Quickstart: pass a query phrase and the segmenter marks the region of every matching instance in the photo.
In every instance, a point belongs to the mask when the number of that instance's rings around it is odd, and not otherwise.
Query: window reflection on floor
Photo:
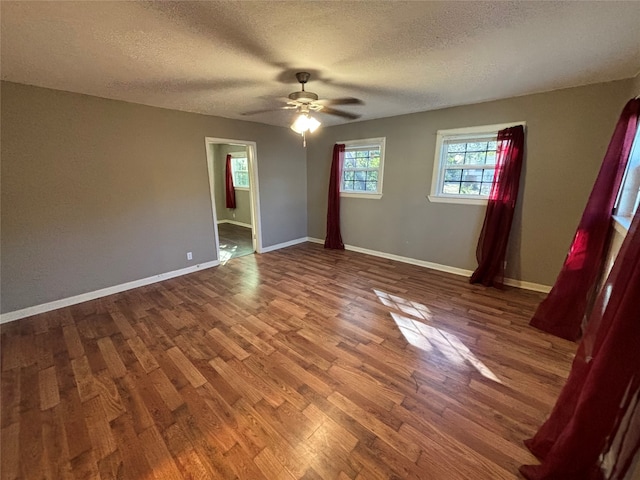
[[[435,318],[429,308],[419,303],[410,301],[398,296],[374,289],[375,294],[383,305],[403,313],[389,312],[399,330],[408,342],[415,347],[425,352],[438,352],[453,365],[459,365],[468,364],[475,368],[482,376],[498,383],[503,383],[482,361],[478,359],[456,335],[433,325]]]

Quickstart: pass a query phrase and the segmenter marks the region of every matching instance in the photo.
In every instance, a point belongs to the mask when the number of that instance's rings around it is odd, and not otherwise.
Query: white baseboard
[[[308,241],[308,237],[303,237],[278,244],[262,248],[260,253],[266,253],[291,246],[306,242]]]
[[[154,283],[184,275],[200,270],[218,266],[220,262],[216,260],[177,270],[172,271],[133,281],[70,297],[6,313],[0,315],[0,324],[5,323],[38,314],[81,303]]]
[[[421,260],[373,250],[345,244],[345,249],[348,250],[387,259],[424,267],[439,271],[445,272],[467,277],[471,276],[474,271],[455,267]],[[551,286],[529,282],[514,279],[506,278],[504,280],[505,285],[512,286],[519,288],[540,292],[547,293],[551,290]],[[308,236],[307,240],[313,243],[324,244],[324,240]]]
[[[251,224],[241,222],[233,220],[223,219],[225,220],[220,220],[216,223],[219,224],[217,225],[226,223],[230,224],[244,227],[248,228],[252,228]]]

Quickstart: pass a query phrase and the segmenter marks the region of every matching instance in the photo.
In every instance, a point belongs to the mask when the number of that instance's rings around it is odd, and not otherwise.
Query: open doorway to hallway
[[[255,142],[213,138],[206,138],[207,158],[211,195],[217,257],[222,265],[234,258],[261,251],[260,220],[258,195],[257,164]]]

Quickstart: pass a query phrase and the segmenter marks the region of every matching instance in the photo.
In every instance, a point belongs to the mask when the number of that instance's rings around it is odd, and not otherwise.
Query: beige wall
[[[520,194],[513,225],[508,255],[507,277],[552,286],[559,271],[585,205],[617,119],[628,96],[631,79],[485,103],[343,125],[320,130],[308,142],[307,162],[309,219],[308,232],[311,237],[324,238],[325,234],[328,177],[332,147],[334,142],[386,136],[383,197],[379,200],[342,198],[341,218],[343,239],[346,244],[464,269],[472,270],[476,268],[475,250],[485,211],[483,206],[430,203],[426,197],[430,190],[437,130],[521,121],[527,121],[526,153]]]
[[[250,191],[236,189],[235,193],[236,199],[236,209],[226,209],[226,188],[225,184],[226,166],[226,155],[233,152],[245,152],[247,148],[237,145],[229,145],[223,144],[214,146],[214,172],[215,177],[214,181],[215,185],[216,208],[217,218],[218,221],[230,220],[246,224],[251,225],[251,216]]]
[[[175,111],[4,82],[1,86],[1,200],[2,204],[1,237],[1,312],[8,312],[215,260],[214,234],[205,150],[205,136],[257,141],[263,246],[268,246],[307,236],[306,181],[305,152],[299,144],[299,138],[284,128]],[[186,261],[187,251],[193,252],[193,261]]]
[[[640,96],[640,73],[633,79],[632,88],[632,92],[631,96]]]

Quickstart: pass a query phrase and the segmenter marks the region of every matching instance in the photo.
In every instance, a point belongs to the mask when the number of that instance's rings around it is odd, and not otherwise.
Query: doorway
[[[239,140],[207,137],[205,139],[215,238],[215,247],[218,260],[223,265],[234,258],[262,251],[261,227],[258,188],[257,158],[255,142]],[[235,208],[227,208],[226,199],[226,176],[227,156],[233,175],[233,193],[235,197]]]

